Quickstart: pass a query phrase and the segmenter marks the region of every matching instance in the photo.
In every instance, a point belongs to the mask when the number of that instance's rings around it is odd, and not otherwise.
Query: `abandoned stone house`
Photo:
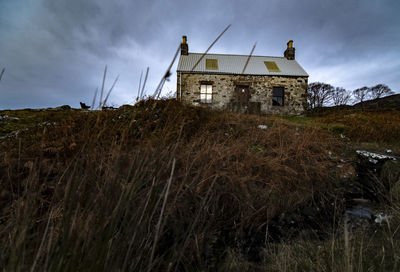
[[[304,110],[306,102],[306,94],[308,75],[295,59],[295,49],[293,45],[293,41],[289,41],[283,57],[260,56],[193,53],[189,51],[186,35],[181,44],[181,52],[177,70],[177,99],[195,105],[210,107],[214,109],[225,110],[231,110],[237,112],[284,114],[301,114]]]

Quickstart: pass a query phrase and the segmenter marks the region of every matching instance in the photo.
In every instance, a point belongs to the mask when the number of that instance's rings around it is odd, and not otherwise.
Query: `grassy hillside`
[[[8,271],[20,270],[79,271],[187,271],[223,270],[313,271],[353,269],[357,265],[358,270],[381,267],[387,270],[398,269],[399,245],[396,225],[385,225],[372,235],[376,229],[369,228],[366,232],[343,235],[343,216],[346,206],[345,198],[357,183],[354,148],[367,144],[375,146],[375,150],[384,151],[390,146],[393,155],[399,155],[397,135],[400,129],[400,112],[380,113],[351,113],[330,115],[322,117],[287,117],[242,115],[218,112],[182,105],[174,100],[146,100],[129,107],[111,111],[50,110],[36,111],[28,110],[0,112],[0,157],[0,208],[1,267]],[[396,188],[398,165],[394,164],[381,178],[391,184],[386,188],[375,188],[382,205],[391,210],[391,224],[400,221]]]

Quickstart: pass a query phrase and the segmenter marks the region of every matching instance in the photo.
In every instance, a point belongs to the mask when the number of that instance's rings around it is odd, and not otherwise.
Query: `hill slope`
[[[313,119],[305,125],[272,116],[254,116],[215,112],[183,105],[174,100],[147,100],[119,110],[102,112],[88,111],[46,111],[38,117],[28,112],[6,112],[8,116],[27,120],[28,115],[33,122],[21,124],[17,119],[8,119],[19,129],[19,133],[4,133],[0,143],[0,156],[5,159],[0,163],[0,200],[1,214],[0,237],[2,245],[1,266],[11,270],[28,269],[67,270],[140,270],[164,271],[169,268],[190,271],[194,269],[229,269],[231,252],[235,252],[254,263],[260,262],[263,258],[261,253],[268,243],[300,239],[325,240],[339,226],[338,215],[344,212],[344,197],[356,178],[346,142]]]

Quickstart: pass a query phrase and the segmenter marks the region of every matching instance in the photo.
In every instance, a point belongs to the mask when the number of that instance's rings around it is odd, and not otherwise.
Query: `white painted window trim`
[[[212,85],[210,84],[201,84],[200,89],[200,102],[203,103],[212,103]]]

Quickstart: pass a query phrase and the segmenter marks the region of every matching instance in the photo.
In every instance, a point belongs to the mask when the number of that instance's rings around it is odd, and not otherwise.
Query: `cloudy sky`
[[[79,108],[79,100],[91,104],[96,89],[101,86],[104,67],[108,66],[106,89],[110,87],[118,74],[119,79],[109,99],[109,104],[116,106],[134,101],[138,90],[140,74],[150,67],[148,83],[146,87],[147,94],[152,94],[174,55],[183,35],[188,35],[189,52],[204,52],[211,43],[228,24],[233,25],[212,49],[210,53],[248,54],[256,41],[255,55],[282,56],[288,40],[293,39],[296,50],[296,59],[310,75],[309,82],[321,81],[352,90],[359,87],[384,83],[399,94],[400,86],[400,0],[394,0],[238,0],[213,0],[207,1],[171,0],[0,0],[0,70],[6,68],[0,83],[0,108],[52,107],[67,104]],[[163,94],[176,91],[176,64],[171,79],[164,87]]]

